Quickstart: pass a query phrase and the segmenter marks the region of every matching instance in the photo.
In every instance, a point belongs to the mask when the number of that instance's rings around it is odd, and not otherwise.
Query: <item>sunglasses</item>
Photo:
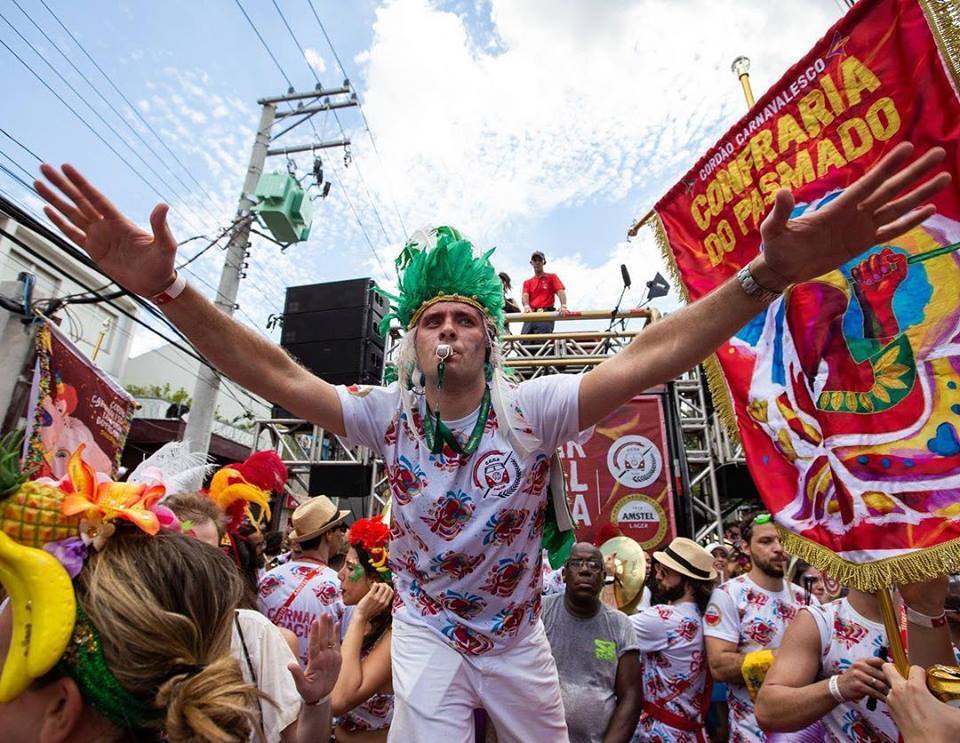
[[[575,570],[586,567],[592,571],[597,572],[603,569],[603,563],[595,559],[590,559],[572,558],[567,561],[566,566]]]

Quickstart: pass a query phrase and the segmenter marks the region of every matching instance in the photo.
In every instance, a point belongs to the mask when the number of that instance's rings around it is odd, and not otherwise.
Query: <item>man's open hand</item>
[[[794,220],[789,218],[795,204],[792,194],[786,190],[778,191],[772,210],[760,227],[765,250],[750,269],[759,283],[767,288],[781,290],[790,284],[808,280],[833,270],[873,246],[886,243],[923,222],[937,210],[927,201],[950,182],[951,176],[944,171],[921,183],[945,158],[944,148],[934,147],[913,162],[909,162],[914,152],[913,144],[905,142],[895,147],[879,162],[828,204],[817,210],[809,210]]]
[[[174,262],[178,245],[167,224],[166,218],[169,207],[159,203],[150,215],[152,234],[143,230],[126,217],[72,166],[66,164],[59,170],[44,163],[40,170],[49,183],[40,180],[33,182],[37,192],[49,203],[43,208],[46,214],[65,236],[81,247],[104,272],[127,290],[151,298],[171,285],[176,276]]]

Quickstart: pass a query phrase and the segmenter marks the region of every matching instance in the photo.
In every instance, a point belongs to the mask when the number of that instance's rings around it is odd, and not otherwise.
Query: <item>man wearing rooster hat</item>
[[[920,183],[945,157],[937,147],[912,162],[913,146],[903,143],[823,209],[790,220],[794,201],[789,191],[780,191],[761,229],[765,250],[718,290],[645,330],[623,351],[584,376],[558,375],[513,385],[501,369],[502,286],[488,258],[453,228],[441,227],[414,234],[398,260],[399,290],[392,315],[407,331],[401,346],[398,382],[381,389],[335,387],[307,372],[276,346],[219,311],[175,271],[177,242],[166,224],[167,205],[157,205],[151,216],[152,233],[141,230],[70,166],[41,168],[48,181],[35,183],[49,217],[121,286],[155,301],[210,362],[241,385],[332,432],[379,452],[389,469],[393,495],[390,558],[397,594],[392,646],[395,711],[391,740],[467,739],[475,707],[485,707],[503,741],[567,739],[556,671],[540,620],[541,546],[549,517],[543,475],[557,446],[574,438],[635,395],[698,364],[789,285],[815,277],[918,224],[935,212],[926,202],[950,181],[944,173]],[[479,463],[496,463],[505,473],[490,486]]]

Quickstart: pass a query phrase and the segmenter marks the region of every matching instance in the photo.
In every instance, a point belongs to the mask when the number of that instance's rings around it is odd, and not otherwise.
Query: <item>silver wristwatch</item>
[[[759,301],[764,304],[769,304],[780,296],[782,292],[769,289],[758,283],[750,271],[749,265],[745,265],[736,275],[737,280],[744,292],[749,296]]]

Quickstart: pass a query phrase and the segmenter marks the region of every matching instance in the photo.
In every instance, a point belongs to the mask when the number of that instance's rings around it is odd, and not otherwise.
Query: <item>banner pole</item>
[[[876,595],[879,600],[882,618],[887,640],[889,652],[898,671],[903,678],[907,678],[909,670],[909,661],[903,645],[897,615],[890,587],[878,589]]]

